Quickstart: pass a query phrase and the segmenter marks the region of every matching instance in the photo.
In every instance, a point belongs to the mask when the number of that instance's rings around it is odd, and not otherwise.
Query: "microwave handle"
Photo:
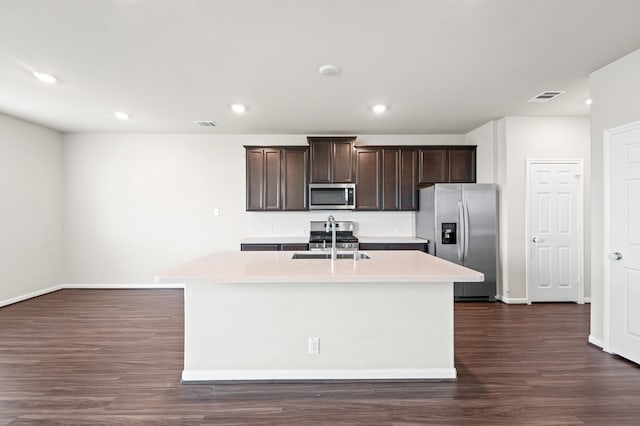
[[[344,195],[344,205],[347,206],[348,204],[348,198],[349,188],[345,188]]]

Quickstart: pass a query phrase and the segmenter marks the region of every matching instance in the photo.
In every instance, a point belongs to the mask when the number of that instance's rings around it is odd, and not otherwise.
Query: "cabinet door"
[[[400,210],[417,210],[418,206],[417,177],[417,149],[400,149],[399,154],[399,165],[398,196],[399,204],[398,206]]]
[[[371,251],[380,250],[386,250],[386,244],[382,243],[360,243],[359,246],[359,250],[367,250]]]
[[[241,251],[278,251],[279,249],[279,244],[241,244]]]
[[[330,183],[332,180],[332,176],[331,172],[332,168],[332,145],[330,141],[322,141],[312,142],[310,139],[309,143],[310,147],[310,167],[311,183]]]
[[[442,183],[446,183],[448,180],[448,149],[440,147],[438,148],[423,148],[419,150],[419,184]]]
[[[389,243],[388,246],[388,250],[416,250],[425,252],[427,251],[426,246],[426,244],[422,243]]]
[[[337,183],[351,183],[355,182],[355,174],[354,169],[355,165],[354,156],[354,140],[345,140],[343,141],[332,141],[332,182]]]
[[[373,148],[357,148],[356,153],[356,209],[363,210],[381,210],[381,198],[380,194],[381,184],[381,149]]]
[[[308,210],[308,180],[307,176],[308,164],[308,151],[307,147],[299,148],[288,147],[282,149],[282,210]]]
[[[264,210],[281,210],[281,149],[270,149],[266,148],[264,152]]]
[[[384,148],[382,152],[382,206],[383,210],[397,210],[400,208],[400,204],[398,187],[401,171],[399,170],[400,162],[400,150],[393,148]]]
[[[281,210],[281,150],[278,148],[246,148],[246,211],[265,210]]]
[[[246,153],[246,211],[259,210],[264,210],[263,187],[264,172],[263,151],[262,149],[251,149],[247,148]]]
[[[476,183],[476,146],[472,147],[449,148],[449,182],[456,183]]]
[[[281,244],[280,249],[280,250],[285,251],[309,251],[308,244],[299,244],[289,243],[287,244]]]
[[[417,210],[417,150],[410,148],[383,148],[382,172],[382,206],[383,210]]]

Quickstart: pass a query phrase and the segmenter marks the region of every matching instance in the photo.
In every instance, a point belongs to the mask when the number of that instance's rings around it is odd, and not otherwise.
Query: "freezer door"
[[[464,297],[480,297],[487,296],[492,298],[496,295],[497,226],[496,213],[497,201],[496,186],[492,184],[462,184],[462,203],[465,209],[464,216],[467,221],[463,238],[464,249],[463,264],[472,269],[482,272],[485,277],[484,283],[464,283]]]
[[[455,263],[462,264],[462,259],[461,232],[462,228],[459,221],[460,217],[460,209],[462,193],[460,184],[438,184],[434,186],[435,190],[434,200],[435,214],[435,252],[436,256],[450,261]]]

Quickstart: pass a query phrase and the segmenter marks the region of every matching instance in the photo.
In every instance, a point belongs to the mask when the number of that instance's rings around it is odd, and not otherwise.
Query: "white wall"
[[[473,130],[465,135],[464,142],[467,145],[477,145],[476,160],[477,163],[476,178],[477,183],[498,183],[497,168],[497,125],[496,121],[491,121]]]
[[[640,49],[630,54],[592,73],[590,77],[590,93],[594,102],[591,107],[591,129],[592,137],[591,152],[594,160],[592,164],[591,211],[591,227],[592,231],[591,246],[591,277],[592,287],[591,324],[590,341],[601,344],[603,339],[603,263],[606,259],[602,248],[604,243],[603,228],[603,132],[607,129],[640,120]]]
[[[526,162],[528,158],[544,159],[567,158],[584,160],[585,173],[584,180],[585,207],[590,204],[590,130],[588,117],[507,117],[497,121],[497,133],[496,174],[500,188],[499,194],[500,212],[500,269],[502,298],[506,301],[523,302],[526,297],[526,243],[525,239],[526,205],[525,195],[526,181]],[[585,227],[585,259],[589,259],[589,231],[586,225],[590,222],[589,210],[585,209],[584,219]],[[585,273],[585,296],[590,297],[589,275]]]
[[[38,294],[47,289],[62,283],[62,137],[59,133],[43,127],[0,114],[0,306],[20,300],[22,296]]]
[[[103,283],[147,283],[152,281],[154,274],[181,263],[216,250],[239,250],[239,240],[244,237],[266,235],[307,235],[309,220],[324,218],[322,214],[310,212],[265,213],[245,212],[245,161],[243,145],[307,145],[306,135],[212,135],[158,134],[70,134],[64,136],[65,188],[65,267],[68,283],[96,284]],[[413,235],[413,213],[340,212],[338,219],[357,221],[362,235]],[[453,145],[466,144],[464,135],[358,135],[357,145]],[[492,172],[488,163],[478,161],[478,175],[490,176]],[[478,146],[478,158],[492,157],[491,147]],[[215,208],[220,208],[220,216],[212,215]]]

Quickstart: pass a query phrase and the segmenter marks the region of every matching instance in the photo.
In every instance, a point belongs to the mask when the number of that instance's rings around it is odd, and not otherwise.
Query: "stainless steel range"
[[[327,228],[327,221],[310,221],[310,227],[309,250],[327,250],[332,248],[332,235],[331,230]],[[336,249],[343,251],[357,251],[359,247],[358,238],[353,235],[354,223],[351,221],[335,221],[336,233]]]

